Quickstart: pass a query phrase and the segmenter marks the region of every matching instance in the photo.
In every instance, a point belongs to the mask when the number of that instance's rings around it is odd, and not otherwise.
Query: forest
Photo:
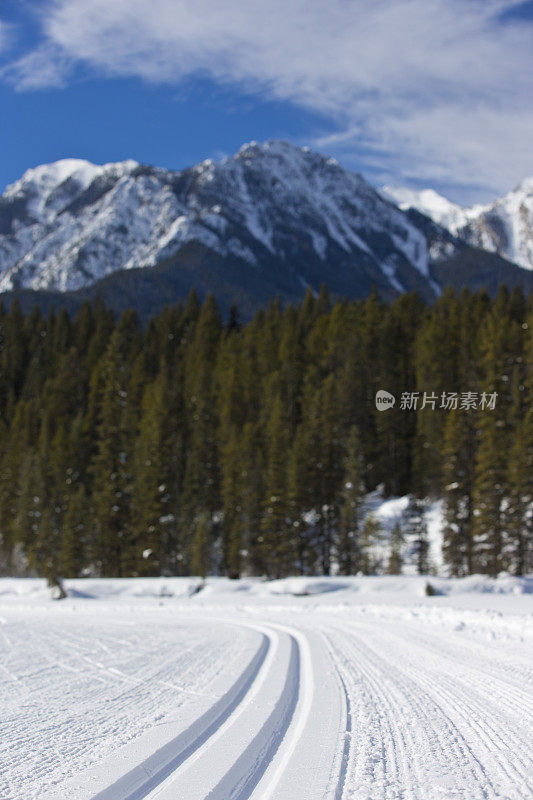
[[[254,575],[272,578],[293,574],[369,574],[402,572],[402,544],[408,536],[415,546],[419,572],[428,571],[423,511],[430,499],[443,498],[443,551],[448,575],[520,573],[533,569],[533,297],[502,288],[494,299],[483,292],[445,290],[432,306],[409,293],[386,305],[374,294],[365,300],[333,302],[324,288],[317,297],[309,290],[299,307],[274,301],[243,325],[236,309],[223,321],[212,297],[201,303],[192,291],[186,303],[169,307],[143,327],[133,310],[115,318],[102,302],[86,303],[72,319],[64,310],[45,316],[37,309],[25,316],[16,302],[0,312],[0,574],[55,576]],[[410,514],[387,541],[388,558],[375,560],[373,546],[382,534],[376,520],[364,513],[365,496],[378,486],[386,496],[411,495]],[[397,402],[381,411],[375,402],[378,390],[392,394]]]

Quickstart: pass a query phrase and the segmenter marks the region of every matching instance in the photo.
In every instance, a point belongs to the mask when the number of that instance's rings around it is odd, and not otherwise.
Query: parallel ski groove
[[[254,683],[269,653],[271,643],[266,635],[262,634],[261,643],[254,657],[229,691],[221,698],[187,730],[180,734],[157,753],[151,756],[134,770],[136,775],[129,773],[110,786],[94,795],[93,800],[142,800],[146,797],[198,750],[220,727],[243,701]],[[127,791],[126,787],[135,781],[135,777],[143,773],[149,775],[131,791]],[[150,766],[157,763],[155,769]]]

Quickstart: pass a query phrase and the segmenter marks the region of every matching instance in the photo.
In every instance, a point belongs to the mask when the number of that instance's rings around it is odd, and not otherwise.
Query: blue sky
[[[508,190],[533,171],[532,130],[533,2],[502,0],[241,0],[28,0],[4,0],[0,6],[0,189],[34,165],[66,157],[80,157],[99,163],[133,158],[139,161],[178,169],[209,157],[233,154],[245,141],[281,138],[336,156],[343,165],[361,172],[373,183],[435,188],[458,202],[486,201]]]

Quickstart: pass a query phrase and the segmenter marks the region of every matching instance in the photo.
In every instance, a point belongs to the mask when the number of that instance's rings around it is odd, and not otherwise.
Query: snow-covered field
[[[531,740],[533,668],[533,579],[429,579],[439,594],[429,597],[424,594],[426,579],[414,577],[289,579],[277,582],[210,580],[200,593],[196,579],[67,580],[69,599],[54,602],[43,580],[0,579],[0,800],[140,800],[144,798],[163,800],[308,800],[352,798],[359,800],[527,799],[533,796]]]

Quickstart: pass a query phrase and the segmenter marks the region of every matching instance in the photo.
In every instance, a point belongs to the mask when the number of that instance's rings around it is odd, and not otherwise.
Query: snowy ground
[[[43,580],[0,579],[0,800],[152,800],[320,800],[374,800],[515,799],[533,797],[531,738],[533,669],[533,579],[429,579],[441,595],[425,597],[423,578],[291,579],[277,582],[210,580],[204,590],[194,595],[194,579],[68,580],[69,599],[53,602]]]

